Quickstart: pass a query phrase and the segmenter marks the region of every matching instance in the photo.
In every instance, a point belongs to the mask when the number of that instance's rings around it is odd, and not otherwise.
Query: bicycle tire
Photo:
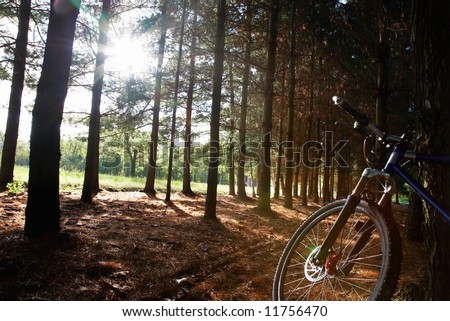
[[[387,300],[391,298],[395,290],[400,272],[401,258],[401,242],[398,230],[390,212],[383,214],[380,208],[374,203],[360,202],[347,221],[327,258],[326,263],[321,266],[315,266],[312,261],[313,255],[319,248],[340,211],[344,206],[346,200],[339,200],[322,207],[309,216],[293,235],[284,249],[277,266],[274,278],[273,289],[273,300],[335,301],[380,300]],[[369,237],[367,243],[359,242],[364,246],[361,250],[357,249],[358,255],[349,257],[350,247],[355,245],[356,239],[363,234]]]

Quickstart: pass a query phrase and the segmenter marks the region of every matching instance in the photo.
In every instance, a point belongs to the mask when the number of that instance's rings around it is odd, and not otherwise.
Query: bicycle
[[[334,201],[313,212],[300,226],[285,246],[276,269],[273,286],[273,300],[387,300],[391,298],[396,288],[400,272],[401,262],[401,240],[390,206],[395,185],[392,177],[395,173],[428,203],[450,224],[450,214],[402,167],[403,161],[415,161],[445,163],[450,163],[450,157],[409,152],[407,148],[410,142],[405,134],[401,136],[388,135],[371,122],[369,118],[352,107],[342,98],[335,96],[333,100],[335,105],[341,108],[355,119],[355,128],[369,137],[375,136],[383,143],[393,147],[389,158],[381,171],[370,166],[364,170],[352,193],[344,200]],[[374,181],[382,185],[383,189],[379,198],[366,190]],[[366,139],[364,145],[364,155],[367,161]]]

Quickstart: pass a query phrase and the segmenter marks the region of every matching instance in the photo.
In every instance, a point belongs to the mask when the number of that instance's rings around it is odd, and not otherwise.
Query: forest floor
[[[140,192],[114,192],[102,191],[92,204],[81,204],[79,192],[65,192],[61,193],[62,231],[58,235],[30,241],[23,236],[24,213],[26,204],[26,195],[10,196],[5,193],[0,194],[0,300],[270,300],[273,275],[278,259],[287,240],[297,227],[317,205],[301,206],[296,199],[294,211],[284,208],[281,200],[273,200],[272,207],[274,215],[270,217],[259,214],[256,210],[256,200],[250,198],[245,201],[229,196],[219,196],[218,201],[218,221],[203,219],[204,196],[190,198],[179,194],[173,195],[171,203],[165,203],[162,194],[153,199]],[[403,239],[404,260],[397,299],[418,299],[413,292],[419,286],[423,272],[424,253],[420,244],[408,242]],[[403,235],[406,207],[396,206],[395,211]]]

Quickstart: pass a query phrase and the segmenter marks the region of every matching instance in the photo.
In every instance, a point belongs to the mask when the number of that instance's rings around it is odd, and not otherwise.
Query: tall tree
[[[21,0],[19,8],[18,25],[18,31],[16,39],[16,44],[14,52],[13,73],[12,79],[7,122],[3,147],[0,171],[0,191],[5,190],[8,182],[13,182],[15,158],[19,128],[19,124],[25,76],[27,51],[29,26],[31,9],[31,0]]]
[[[258,204],[258,209],[264,211],[270,211],[271,207],[270,206],[271,166],[271,145],[273,102],[274,95],[273,86],[275,78],[277,42],[278,26],[278,22],[280,7],[280,0],[272,0],[270,7],[270,20],[269,24],[267,56],[264,83],[264,104],[262,130],[262,143],[260,189]]]
[[[389,30],[387,10],[391,1],[389,0],[383,0],[381,3],[380,13],[378,19],[378,23],[379,31],[377,49],[377,86],[376,109],[376,125],[383,130],[386,130],[388,123],[388,114],[389,110],[388,107],[390,91],[389,86],[389,82],[390,48],[388,34]],[[377,149],[377,162],[380,166],[385,162],[385,149],[381,142],[377,141],[376,151]]]
[[[89,126],[88,143],[83,187],[81,199],[84,202],[91,202],[93,197],[99,192],[99,157],[100,135],[100,109],[103,85],[104,81],[104,67],[106,59],[105,51],[108,41],[108,36],[109,22],[111,10],[111,0],[103,0],[101,16],[99,22],[99,34],[93,85],[92,92],[91,112]]]
[[[181,28],[179,39],[178,48],[177,66],[176,70],[175,79],[174,93],[173,104],[172,109],[173,107],[171,130],[171,135],[169,155],[168,173],[166,195],[165,199],[168,203],[170,201],[171,189],[171,184],[173,173],[172,174],[173,166],[173,155],[175,146],[174,141],[175,141],[176,127],[176,116],[178,101],[178,96],[180,77],[181,67],[181,63],[183,51],[184,38],[185,28],[185,24],[187,8],[187,0],[184,0],[183,5]]]
[[[290,54],[289,71],[290,81],[288,105],[287,128],[287,143],[288,145],[286,149],[286,172],[285,195],[285,201],[284,206],[291,209],[293,205],[292,184],[293,186],[293,171],[295,162],[293,150],[294,148],[294,121],[295,101],[296,79],[296,70],[295,66],[296,60],[296,27],[295,20],[296,22],[297,1],[292,1],[290,35]]]
[[[192,38],[190,52],[189,77],[189,82],[187,95],[186,110],[186,117],[185,140],[185,146],[183,158],[183,182],[182,193],[186,195],[194,195],[191,186],[191,151],[192,139],[191,135],[192,131],[192,122],[193,102],[195,79],[195,68],[197,49],[196,51],[197,43],[197,23],[198,19],[197,10],[197,1],[195,1],[194,8],[194,15],[192,25]]]
[[[158,53],[158,58],[156,74],[156,79],[153,114],[151,138],[149,156],[149,165],[147,177],[144,189],[144,192],[150,195],[156,195],[155,185],[157,158],[158,139],[159,133],[161,96],[163,72],[163,65],[165,50],[165,46],[167,34],[167,12],[168,0],[163,0],[161,8],[161,17],[160,21],[161,29]]]
[[[284,150],[283,134],[284,130],[284,115],[285,95],[281,94],[279,111],[278,130],[277,154],[276,163],[275,177],[274,188],[274,199],[278,199],[280,195],[280,182],[282,177],[282,158]],[[283,72],[281,78],[281,93],[284,93],[285,91],[285,72]],[[281,185],[284,186],[284,184],[282,183]],[[284,192],[284,187],[283,188],[283,194]]]
[[[229,84],[230,106],[230,110],[229,131],[230,129],[229,138],[228,169],[229,171],[229,195],[236,196],[235,187],[235,168],[234,147],[235,123],[236,113],[235,98],[233,65],[232,61],[228,60],[229,67],[229,71],[228,75],[229,79]]]
[[[239,134],[239,151],[238,160],[237,183],[237,195],[240,197],[246,197],[245,171],[246,143],[247,120],[248,98],[248,94],[250,75],[250,67],[252,35],[252,0],[246,0],[246,10],[245,29],[246,34],[244,64],[242,88],[240,113]]]
[[[418,114],[418,144],[421,151],[436,154],[450,154],[450,128],[449,124],[450,120],[450,42],[450,2],[445,0],[414,0],[412,12],[412,27],[416,85],[415,90],[415,97]],[[450,226],[444,222],[431,208],[425,207],[424,235],[427,255],[426,272],[424,283],[425,300],[450,300],[450,295],[448,288],[450,281],[450,276],[448,272],[450,268]],[[434,165],[423,165],[421,177],[423,181],[446,208],[450,208],[450,189],[448,185],[450,178],[450,170]]]
[[[207,186],[207,194],[205,206],[205,212],[204,217],[210,219],[216,219],[218,172],[220,153],[220,135],[219,131],[220,121],[220,114],[222,94],[222,80],[224,68],[225,27],[226,11],[226,0],[219,0],[217,10],[217,18],[216,33],[214,62],[213,81],[212,103],[211,110],[210,133],[210,150]]]
[[[30,161],[28,195],[28,199],[26,208],[25,235],[29,237],[37,237],[58,232],[60,228],[59,175],[60,155],[60,129],[63,113],[65,99],[67,94],[75,29],[81,0],[51,0],[51,6],[45,51],[41,75],[38,85],[33,114],[30,144]]]

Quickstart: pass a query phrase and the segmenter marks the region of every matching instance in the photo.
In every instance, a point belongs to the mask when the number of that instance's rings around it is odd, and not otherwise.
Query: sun
[[[142,40],[126,35],[122,35],[115,39],[111,39],[108,52],[107,68],[112,71],[124,76],[128,76],[145,72],[152,58],[152,53],[146,50]]]

